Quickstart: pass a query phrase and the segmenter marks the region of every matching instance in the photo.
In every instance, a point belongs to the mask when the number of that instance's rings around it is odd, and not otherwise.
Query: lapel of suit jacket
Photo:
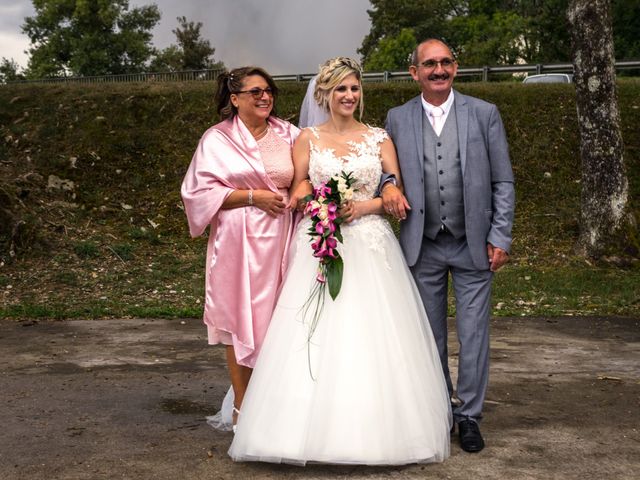
[[[416,148],[418,153],[417,158],[421,172],[423,171],[422,164],[424,156],[423,131],[423,118],[424,112],[420,95],[419,97],[414,98],[411,112],[411,116],[416,144]]]
[[[454,103],[456,115],[460,157],[462,174],[464,177],[467,157],[467,150],[468,128],[469,117],[468,106],[465,97],[457,91],[454,90]]]

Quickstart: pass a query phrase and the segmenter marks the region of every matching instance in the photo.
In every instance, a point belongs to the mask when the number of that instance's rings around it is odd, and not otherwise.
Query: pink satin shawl
[[[239,117],[235,116],[208,129],[202,136],[182,184],[181,193],[189,225],[190,233],[193,237],[203,234],[209,224],[210,230],[207,250],[204,321],[208,328],[209,344],[226,343],[230,335],[238,364],[253,367],[269,323],[283,275],[286,269],[289,242],[293,226],[290,211],[274,219],[256,207],[221,209],[223,202],[236,189],[270,190],[277,193],[278,189],[266,173],[256,141]],[[288,122],[270,116],[269,124],[273,131],[291,146],[300,130]]]

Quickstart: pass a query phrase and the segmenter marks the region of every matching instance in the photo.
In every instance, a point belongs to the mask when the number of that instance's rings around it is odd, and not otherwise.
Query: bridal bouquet
[[[354,190],[353,185],[356,181],[351,172],[340,172],[318,187],[313,189],[313,195],[309,195],[304,199],[307,203],[304,212],[311,216],[311,226],[307,232],[311,238],[311,247],[313,251],[313,256],[318,259],[318,271],[316,275],[316,282],[304,306],[305,316],[309,309],[314,309],[309,329],[307,340],[309,344],[318,323],[324,302],[326,289],[329,288],[329,294],[334,301],[338,295],[342,282],[342,274],[344,267],[340,254],[336,248],[342,240],[340,225],[343,221],[338,212],[341,205],[352,199]],[[307,349],[311,378],[314,378],[311,369],[311,350]]]
[[[318,271],[316,276],[318,291],[314,292],[323,297],[327,285],[332,299],[335,300],[340,291],[343,273],[343,261],[337,249],[337,243],[343,241],[340,228],[343,219],[338,216],[338,211],[343,203],[352,199],[354,191],[353,186],[355,180],[351,173],[342,172],[338,175],[334,176],[314,190],[313,194],[306,197],[307,203],[305,210],[311,217],[312,224],[308,232],[312,239],[313,256],[319,259]]]
[[[304,306],[305,315],[313,307],[313,313],[308,332],[308,347],[320,317],[327,287],[334,301],[340,292],[343,274],[343,261],[337,249],[337,243],[344,241],[339,228],[343,220],[338,213],[341,205],[353,198],[355,180],[351,172],[347,173],[342,172],[338,175],[334,176],[314,190],[312,195],[305,197],[307,204],[305,210],[311,216],[311,226],[308,232],[312,242],[313,256],[319,259],[318,270],[316,276],[316,282]],[[314,379],[311,365],[310,348],[308,348],[308,361],[311,378]]]

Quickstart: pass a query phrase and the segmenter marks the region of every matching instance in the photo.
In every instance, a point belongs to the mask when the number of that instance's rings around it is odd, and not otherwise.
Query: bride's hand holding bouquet
[[[350,200],[343,204],[339,210],[339,214],[342,219],[344,223],[350,223],[359,218],[363,215],[361,202]]]
[[[325,287],[328,286],[331,297],[335,300],[341,288],[343,269],[343,261],[337,249],[338,242],[343,242],[340,226],[343,222],[352,222],[356,217],[356,209],[353,197],[355,180],[351,173],[342,172],[338,175],[334,176],[314,189],[313,194],[306,197],[306,202],[305,214],[310,214],[311,224],[308,233],[311,237],[312,241],[313,256],[319,259],[318,272],[316,276],[320,289],[312,297],[316,296],[323,297]]]

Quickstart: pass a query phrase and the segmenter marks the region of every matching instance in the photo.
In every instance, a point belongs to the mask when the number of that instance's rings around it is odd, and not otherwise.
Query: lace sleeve
[[[373,135],[373,139],[375,143],[379,144],[389,138],[389,136],[387,132],[383,128],[375,127],[369,127],[371,130]]]
[[[320,138],[319,134],[316,127],[315,126],[311,126],[304,129],[310,131],[316,140],[319,140]]]

